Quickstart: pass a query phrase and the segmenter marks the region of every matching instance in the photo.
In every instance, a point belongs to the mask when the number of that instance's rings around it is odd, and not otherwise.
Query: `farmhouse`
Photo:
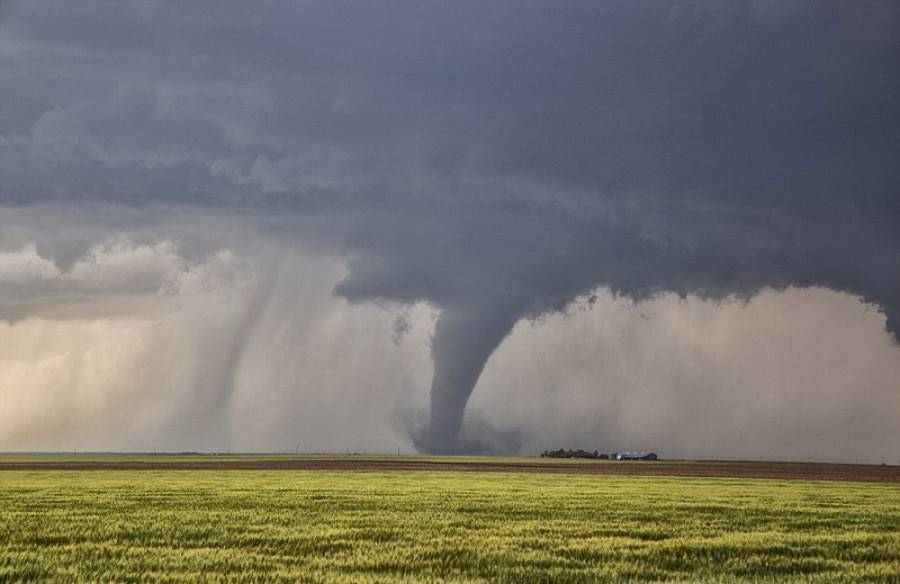
[[[655,452],[636,451],[600,453],[597,450],[590,452],[580,449],[561,449],[557,450],[545,450],[540,457],[559,458],[578,458],[597,459],[620,460],[658,460],[658,456]]]
[[[610,457],[615,460],[658,460],[658,455],[652,452],[634,451],[628,451],[630,452],[611,453]]]

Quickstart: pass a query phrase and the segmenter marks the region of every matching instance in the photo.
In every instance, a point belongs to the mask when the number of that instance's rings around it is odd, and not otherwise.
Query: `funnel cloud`
[[[107,447],[147,448],[165,434],[174,449],[214,448],[242,440],[271,449],[303,439],[323,450],[412,448],[437,453],[542,450],[539,440],[632,441],[616,448],[656,448],[650,438],[709,456],[780,456],[771,441],[727,441],[728,428],[759,426],[798,445],[790,456],[827,457],[817,446],[825,435],[889,457],[878,445],[896,440],[897,363],[900,314],[900,7],[891,2],[703,1],[551,4],[512,2],[257,3],[197,2],[175,8],[153,3],[91,1],[61,5],[11,1],[0,6],[0,317],[5,342],[24,348],[0,359],[0,399],[16,406],[23,421],[43,410],[58,423],[0,430],[0,449],[45,447],[86,433],[105,417],[135,407],[132,439],[109,432]],[[689,423],[693,415],[729,420],[700,437],[658,418],[640,434],[630,423],[661,402]],[[870,377],[817,376],[823,354],[842,355],[850,368],[872,359]],[[791,362],[767,361],[766,339],[778,339]],[[764,330],[739,315],[779,314]],[[696,415],[686,404],[719,402],[723,407]],[[744,358],[767,368],[769,379],[743,369]],[[747,396],[768,395],[772,410],[758,410]],[[693,335],[706,329],[728,353]],[[39,380],[51,369],[60,381],[54,390]],[[730,444],[729,451],[706,450],[704,443]],[[807,404],[826,400],[813,420]],[[536,402],[548,408],[544,418],[528,409]]]

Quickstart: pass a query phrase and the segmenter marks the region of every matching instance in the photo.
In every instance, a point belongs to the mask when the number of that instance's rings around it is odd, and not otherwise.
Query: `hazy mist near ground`
[[[121,295],[133,312],[116,318],[29,318],[0,328],[0,450],[205,450],[294,451],[298,443],[303,451],[410,452],[410,436],[427,424],[431,362],[428,348],[436,311],[426,305],[350,305],[330,292],[346,271],[339,260],[267,249],[252,261],[228,252],[186,271],[170,271],[171,293]],[[467,409],[463,438],[487,452],[532,454],[547,448],[653,449],[668,457],[722,457],[897,462],[900,351],[884,331],[884,316],[851,296],[820,289],[767,291],[745,303],[736,300],[720,303],[668,295],[636,304],[599,289],[592,305],[583,297],[564,314],[519,323],[488,362]],[[164,246],[130,253],[146,253],[164,263]],[[0,254],[0,267],[11,261],[10,254]]]

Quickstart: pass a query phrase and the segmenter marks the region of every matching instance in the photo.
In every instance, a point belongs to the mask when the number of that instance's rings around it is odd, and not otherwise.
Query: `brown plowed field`
[[[717,461],[671,461],[639,462],[583,461],[559,461],[543,459],[524,459],[517,461],[506,458],[494,461],[489,458],[473,459],[394,457],[321,456],[311,457],[277,456],[260,457],[246,456],[172,456],[160,457],[150,456],[121,458],[111,457],[46,457],[8,457],[0,457],[0,470],[95,470],[271,470],[275,471],[308,470],[512,472],[613,475],[752,478],[859,481],[900,483],[900,466],[811,463]]]

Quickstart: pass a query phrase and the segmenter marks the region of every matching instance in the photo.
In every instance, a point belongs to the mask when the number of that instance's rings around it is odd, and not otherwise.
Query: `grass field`
[[[452,581],[560,582],[681,580],[686,581],[900,581],[900,485],[844,482],[601,476],[523,473],[300,471],[5,471],[0,474],[0,581],[166,581],[185,580],[411,582]]]

